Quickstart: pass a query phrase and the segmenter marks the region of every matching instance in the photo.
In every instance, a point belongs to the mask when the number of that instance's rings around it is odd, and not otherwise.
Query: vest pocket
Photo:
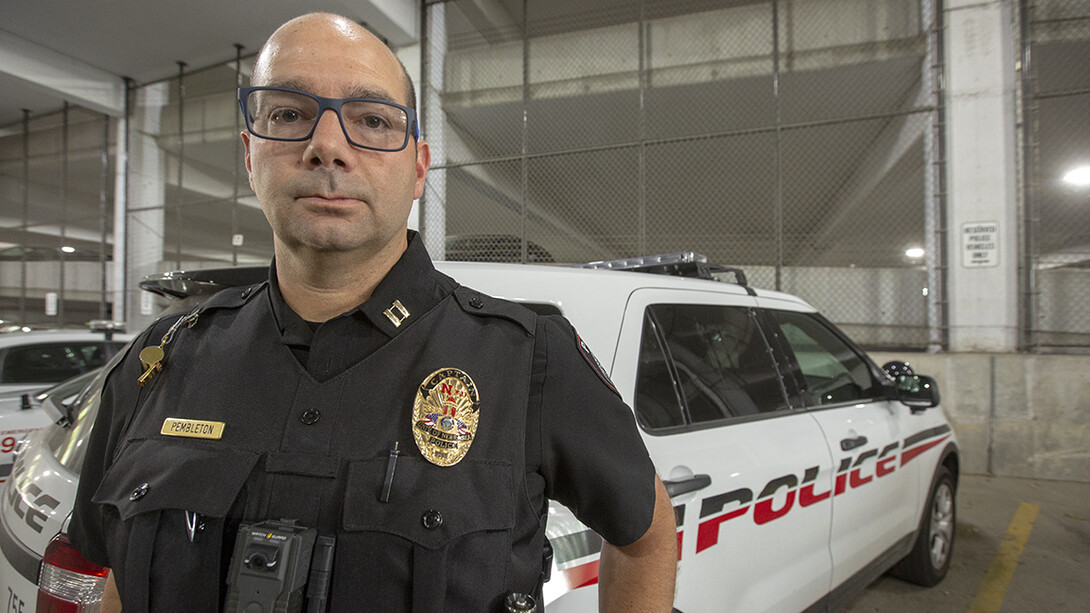
[[[365,594],[366,605],[381,611],[492,611],[505,594],[511,554],[511,535],[514,524],[512,467],[509,462],[465,460],[451,467],[438,467],[418,458],[402,457],[397,461],[388,502],[380,502],[387,468],[387,458],[358,461],[350,463],[343,511],[342,532],[338,539],[333,590],[335,603]]]
[[[157,440],[142,440],[131,444],[123,450],[108,470],[92,501],[116,510],[116,520],[107,522],[107,538],[126,613],[145,611],[219,611],[222,606],[222,573],[229,561],[234,535],[225,533],[229,512],[239,501],[243,487],[258,459],[256,454],[216,448],[207,445]]]

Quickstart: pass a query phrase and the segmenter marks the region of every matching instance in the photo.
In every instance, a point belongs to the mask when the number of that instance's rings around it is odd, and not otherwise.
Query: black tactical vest
[[[535,315],[526,309],[460,287],[365,359],[324,383],[314,380],[283,345],[263,287],[223,291],[200,308],[193,327],[180,326],[166,347],[165,368],[146,385],[93,501],[108,508],[104,529],[126,612],[220,611],[236,532],[241,521],[291,519],[337,538],[329,608],[330,612],[498,611],[509,592],[538,593],[546,506],[542,483],[526,460],[527,401],[533,362]],[[471,378],[479,397],[479,422],[467,455],[453,466],[438,466],[424,459],[414,439],[413,401],[430,374],[442,369],[457,369]],[[220,438],[198,438],[205,426],[165,426],[171,418],[185,424],[208,422],[224,424]],[[395,461],[386,502],[381,501],[390,463]],[[395,442],[399,451],[396,461],[390,457]],[[125,360],[136,360],[137,346]]]

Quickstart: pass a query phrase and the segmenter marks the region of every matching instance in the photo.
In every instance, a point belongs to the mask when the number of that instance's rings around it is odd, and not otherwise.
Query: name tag
[[[207,439],[221,439],[225,425],[225,422],[205,421],[167,417],[164,422],[160,432],[163,435]]]

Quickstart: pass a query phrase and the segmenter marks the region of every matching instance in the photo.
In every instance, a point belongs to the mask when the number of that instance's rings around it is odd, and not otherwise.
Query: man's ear
[[[251,136],[248,131],[241,131],[240,136],[244,145],[244,158],[245,166],[248,176],[248,181],[252,190],[256,191],[253,184],[253,177],[250,147],[250,140]]]
[[[430,166],[430,147],[426,141],[418,141],[416,149],[416,158],[415,165],[416,177],[414,193],[414,199],[419,199],[423,194],[426,174]],[[249,159],[247,155],[247,164]]]

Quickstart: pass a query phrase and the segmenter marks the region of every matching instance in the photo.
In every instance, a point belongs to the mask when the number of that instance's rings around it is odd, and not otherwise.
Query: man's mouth
[[[315,193],[301,196],[301,198],[312,198],[326,200],[339,200],[352,199],[350,197],[338,194],[329,194]]]
[[[338,194],[314,194],[298,197],[297,201],[307,210],[315,214],[324,215],[342,216],[357,210],[362,202],[358,199]]]
[[[332,204],[341,203],[358,202],[359,199],[351,196],[336,194],[311,194],[302,196],[297,199],[316,201],[322,203],[328,203]]]

